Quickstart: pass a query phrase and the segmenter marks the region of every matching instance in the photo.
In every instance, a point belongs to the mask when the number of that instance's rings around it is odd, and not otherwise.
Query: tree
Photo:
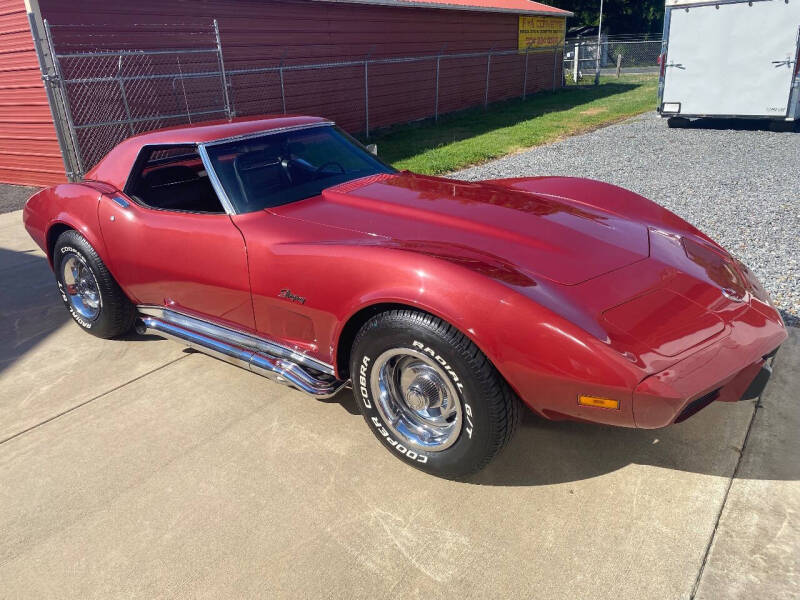
[[[664,0],[604,0],[603,29],[613,34],[656,33],[662,31],[664,12]],[[598,25],[600,0],[544,0],[547,4],[573,12],[576,16],[567,21],[569,27],[584,25]]]

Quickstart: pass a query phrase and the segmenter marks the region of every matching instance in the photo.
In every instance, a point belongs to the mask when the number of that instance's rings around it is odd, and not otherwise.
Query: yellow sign
[[[524,51],[527,49],[551,48],[557,46],[564,46],[566,19],[562,17],[534,16],[519,16],[519,50]]]

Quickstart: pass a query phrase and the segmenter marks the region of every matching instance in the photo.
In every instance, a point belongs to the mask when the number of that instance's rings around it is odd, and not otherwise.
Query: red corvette
[[[142,134],[118,145],[79,183],[61,185],[36,193],[24,207],[25,228],[50,259],[64,303],[76,322],[91,334],[109,338],[136,329],[177,339],[193,347],[319,397],[332,396],[350,381],[367,425],[391,452],[413,466],[444,477],[460,477],[484,467],[511,439],[523,403],[544,418],[578,420],[630,427],[657,428],[684,420],[713,401],[755,397],[767,382],[772,358],[787,334],[780,316],[751,272],[700,231],[655,203],[624,189],[591,180],[556,177],[520,178],[469,183],[393,170],[327,120],[307,117],[275,117],[181,127]]]

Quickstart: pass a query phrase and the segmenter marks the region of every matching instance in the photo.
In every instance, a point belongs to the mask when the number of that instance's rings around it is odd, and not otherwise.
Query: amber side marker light
[[[593,396],[583,395],[579,395],[578,399],[579,405],[617,410],[619,409],[619,401],[611,399]]]

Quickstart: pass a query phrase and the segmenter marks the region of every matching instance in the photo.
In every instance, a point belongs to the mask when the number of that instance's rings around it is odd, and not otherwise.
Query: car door
[[[99,218],[113,273],[125,292],[139,305],[162,306],[243,328],[254,329],[246,247],[242,236],[220,204],[195,149],[190,147],[145,148],[133,171],[124,194],[102,196],[99,207]]]

